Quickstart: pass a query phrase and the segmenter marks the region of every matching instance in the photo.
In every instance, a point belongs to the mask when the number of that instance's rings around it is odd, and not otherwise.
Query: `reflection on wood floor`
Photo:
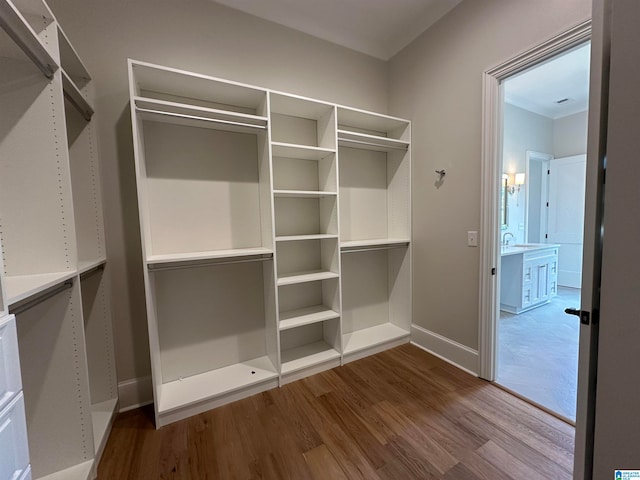
[[[566,287],[559,287],[558,295],[548,304],[517,315],[501,311],[498,327],[498,360],[497,383],[549,409],[570,420],[575,422],[576,408],[579,325],[578,317],[565,314],[564,309],[568,307],[580,308],[580,290]]]

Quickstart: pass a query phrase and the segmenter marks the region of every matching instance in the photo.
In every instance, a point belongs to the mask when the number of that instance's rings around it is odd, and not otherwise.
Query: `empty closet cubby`
[[[295,241],[282,241],[277,243],[277,274],[279,286],[305,282],[339,277],[339,254],[337,237],[327,239],[315,239]]]
[[[155,363],[154,378],[158,426],[186,417],[243,396],[277,386],[277,363],[276,318],[273,280],[273,261],[268,258],[263,260],[250,259],[196,267],[160,267],[150,272],[152,330],[157,338],[152,354]]]
[[[374,348],[382,349],[406,342],[410,333],[411,319],[411,277],[409,248],[400,247],[344,252],[342,256],[342,282],[343,288],[342,301],[343,343],[345,361],[358,359],[365,350],[369,355]]]

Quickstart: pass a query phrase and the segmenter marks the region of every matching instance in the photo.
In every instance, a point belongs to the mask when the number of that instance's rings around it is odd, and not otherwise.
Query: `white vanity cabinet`
[[[535,245],[519,246],[503,249],[501,256],[501,286],[500,309],[508,312],[517,314],[546,303],[557,294],[558,254],[558,245],[542,245]]]

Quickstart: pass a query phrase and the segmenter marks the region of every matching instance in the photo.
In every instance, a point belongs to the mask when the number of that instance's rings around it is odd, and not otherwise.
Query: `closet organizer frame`
[[[344,238],[341,229],[341,151],[343,147],[398,156],[403,176],[410,174],[410,125],[408,121],[191,72],[130,60],[129,65],[132,115],[143,250],[157,427],[235,400],[409,341],[410,313],[410,177],[404,177],[406,220],[393,220],[394,227],[375,238]],[[160,229],[150,221],[150,179],[158,172],[148,172],[148,125],[157,122],[258,137],[257,160],[261,237],[238,248],[233,243],[216,248],[158,249],[150,237]],[[180,376],[175,368],[165,368],[172,363],[163,344],[161,324],[170,324],[164,316],[181,311],[181,300],[168,296],[189,297],[189,281],[180,283],[186,291],[178,291],[178,280],[169,280],[173,274],[200,277],[196,272],[214,272],[218,269],[242,269],[250,265],[262,265],[262,284],[259,270],[247,275],[249,285],[263,296],[263,344],[251,347],[261,355],[232,359],[228,366],[195,359],[197,352],[183,352],[185,364],[205,367]],[[372,273],[387,312],[382,321],[378,311],[377,323],[343,331],[343,294],[353,295],[353,290],[344,285],[341,263],[348,255],[382,255]],[[258,369],[256,378],[246,382],[246,372]],[[352,307],[346,314],[357,318],[363,314]],[[388,184],[377,194],[391,197]],[[191,316],[192,305],[183,305],[186,318]],[[249,295],[247,303],[256,303],[256,298]],[[391,184],[394,193],[401,181]]]
[[[94,293],[100,300],[80,291],[86,277],[105,267],[102,208],[94,122],[90,122],[92,112],[90,75],[46,4],[40,0],[1,0],[0,5],[0,62],[6,75],[0,102],[3,112],[11,116],[0,144],[0,202],[1,216],[0,313],[15,313],[28,433],[31,476],[43,479],[83,479],[93,478],[117,408],[117,391],[108,295],[103,281]],[[99,312],[91,311],[91,305],[100,305]]]

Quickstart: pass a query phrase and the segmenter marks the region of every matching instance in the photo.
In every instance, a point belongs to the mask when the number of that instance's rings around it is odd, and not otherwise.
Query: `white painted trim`
[[[153,403],[152,376],[146,376],[128,380],[118,383],[118,392],[120,409],[119,412],[125,412],[146,405]]]
[[[495,380],[497,343],[496,333],[499,277],[498,259],[499,260],[498,220],[499,176],[501,168],[502,102],[501,81],[551,57],[589,40],[591,36],[591,21],[590,19],[486,71],[483,76],[483,100],[482,155],[481,169],[483,182],[481,192],[481,246],[479,310],[480,314],[479,337],[479,376],[490,381]],[[496,268],[496,275],[492,274],[492,268]]]
[[[449,339],[438,334],[418,326],[412,324],[411,331],[411,343],[416,346],[466,372],[478,377],[478,372],[479,358],[478,351]]]

